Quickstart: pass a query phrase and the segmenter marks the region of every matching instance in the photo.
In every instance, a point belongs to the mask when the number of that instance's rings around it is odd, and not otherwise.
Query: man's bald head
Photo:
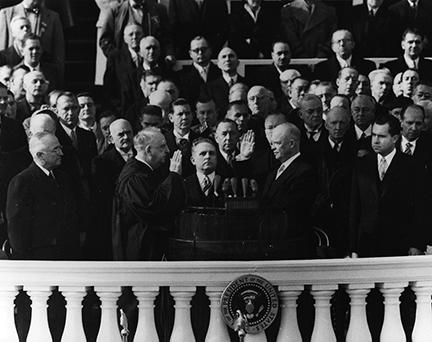
[[[251,110],[252,115],[259,115],[265,117],[269,113],[271,105],[271,98],[269,92],[265,87],[261,86],[253,86],[248,92],[247,97],[249,109]]]
[[[30,119],[30,123],[29,130],[31,135],[33,135],[37,133],[45,132],[53,134],[55,134],[56,128],[56,123],[50,115],[46,114],[36,114],[38,115],[33,115]]]
[[[326,116],[325,126],[329,133],[329,136],[332,141],[336,143],[340,143],[343,139],[349,127],[350,122],[351,118],[350,117],[350,113],[348,109],[341,107],[334,107],[329,110]]]
[[[282,163],[286,161],[300,151],[300,131],[294,124],[288,123],[282,123],[274,128],[272,133],[271,144],[272,150],[276,159]]]
[[[110,133],[111,138],[113,143],[116,148],[126,153],[132,148],[133,142],[133,133],[131,125],[127,120],[123,119],[117,119],[112,122],[109,127]]]

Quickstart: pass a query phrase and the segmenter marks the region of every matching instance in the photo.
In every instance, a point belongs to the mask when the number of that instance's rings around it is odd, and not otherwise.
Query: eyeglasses
[[[208,49],[208,47],[203,47],[199,48],[191,49],[192,52],[197,53],[201,52],[203,53],[207,51]]]

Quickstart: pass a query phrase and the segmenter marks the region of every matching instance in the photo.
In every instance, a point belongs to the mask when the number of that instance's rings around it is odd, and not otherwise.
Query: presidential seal
[[[225,323],[233,329],[237,331],[241,328],[247,332],[245,333],[255,334],[265,330],[275,319],[279,308],[278,297],[273,285],[260,276],[250,274],[241,276],[230,283],[223,292],[221,298],[221,310]]]

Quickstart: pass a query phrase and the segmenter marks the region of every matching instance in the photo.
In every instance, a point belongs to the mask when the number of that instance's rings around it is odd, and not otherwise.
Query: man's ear
[[[172,113],[168,113],[168,118],[171,123],[173,123],[172,116],[173,118],[173,114]]]
[[[190,159],[192,164],[195,166],[196,166],[195,160],[193,155],[191,155]]]
[[[152,150],[151,152],[151,147],[152,146],[148,145],[146,147],[145,145],[144,151],[147,155],[151,155]]]

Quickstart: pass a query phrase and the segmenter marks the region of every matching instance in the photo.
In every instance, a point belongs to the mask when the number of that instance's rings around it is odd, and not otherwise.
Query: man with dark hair
[[[176,150],[180,150],[182,153],[182,175],[185,177],[193,173],[194,168],[190,160],[191,154],[191,147],[194,140],[200,135],[191,130],[193,115],[190,105],[184,98],[180,98],[172,103],[169,115],[169,119],[173,126],[172,130],[165,133],[166,144],[167,144],[171,157]]]
[[[382,115],[375,120],[372,129],[372,147],[375,152],[358,159],[354,171],[351,195],[350,214],[350,237],[349,250],[353,256],[367,257],[415,255],[422,254],[425,248],[426,242],[424,229],[429,223],[425,216],[428,202],[425,186],[425,176],[424,169],[417,164],[409,157],[397,151],[396,146],[401,129],[398,119],[390,115]]]
[[[421,80],[425,80],[427,81],[432,80],[432,61],[425,59],[422,55],[426,42],[424,34],[417,29],[408,28],[403,32],[401,46],[404,52],[405,53],[396,60],[385,63],[383,67],[388,68],[394,77],[399,73],[404,71],[409,68],[417,69]]]
[[[355,68],[349,67],[345,67],[338,71],[338,75],[336,80],[337,90],[338,94],[342,94],[348,96],[351,100],[355,96],[358,82],[358,72]]]
[[[412,99],[413,99],[414,103],[417,103],[418,101],[431,100],[432,100],[432,83],[427,82],[423,81],[420,81],[415,88],[414,91]]]
[[[237,128],[240,134],[240,135],[244,133],[248,130],[249,125],[248,125],[251,115],[249,108],[246,102],[242,101],[234,101],[229,104],[227,110],[227,114],[226,112],[225,118],[232,120],[237,124]]]
[[[180,95],[184,98],[192,105],[196,104],[200,93],[200,89],[210,82],[222,75],[220,69],[211,61],[212,53],[211,47],[206,39],[201,36],[197,36],[190,41],[189,55],[192,60],[192,64],[188,66],[184,66],[182,70],[179,72],[180,88]]]
[[[218,115],[214,101],[210,99],[199,99],[196,105],[196,116],[199,122],[200,123],[190,128],[198,134],[204,137],[208,137],[213,138],[216,129],[216,125],[218,120]]]
[[[325,61],[321,62],[316,65],[314,70],[316,79],[323,81],[330,81],[334,82],[338,76],[339,70],[349,67],[356,69],[360,73],[368,75],[375,67],[375,63],[365,60],[357,55],[353,54],[355,46],[354,38],[349,30],[337,30],[332,35],[332,46],[333,55]]]
[[[169,150],[164,137],[158,128],[151,127],[141,131],[134,137],[134,147],[137,152],[136,156],[128,161],[120,174],[116,188],[113,209],[113,252],[114,260],[126,260],[130,261],[137,260],[158,261],[162,260],[166,252],[168,235],[174,224],[174,218],[185,205],[185,192],[183,179],[181,175],[182,156],[180,151],[175,151],[171,159],[168,176],[162,176],[159,169],[164,165],[169,154]]]
[[[138,117],[136,131],[138,132],[139,130],[151,127],[161,128],[163,124],[162,110],[159,106],[153,105],[146,105],[141,108],[140,113]]]

